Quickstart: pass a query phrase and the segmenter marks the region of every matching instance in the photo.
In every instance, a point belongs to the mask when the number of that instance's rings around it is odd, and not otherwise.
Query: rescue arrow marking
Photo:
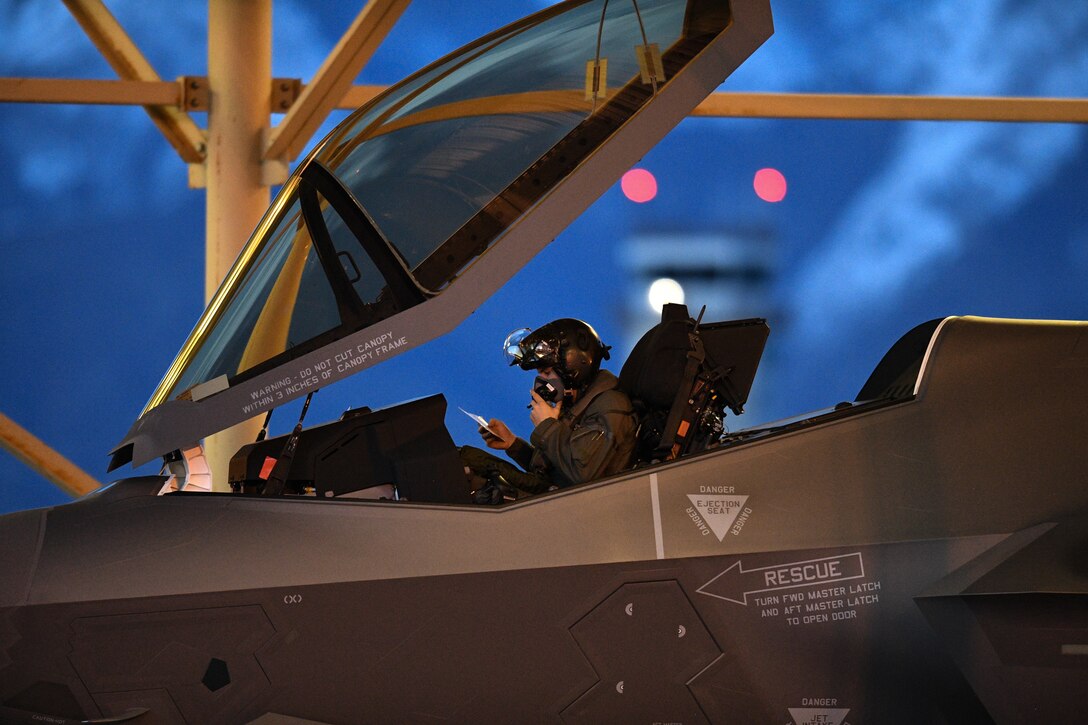
[[[860,551],[849,554],[755,568],[745,569],[741,561],[737,561],[698,589],[698,593],[747,606],[747,595],[817,585],[861,578],[865,577],[863,560]]]

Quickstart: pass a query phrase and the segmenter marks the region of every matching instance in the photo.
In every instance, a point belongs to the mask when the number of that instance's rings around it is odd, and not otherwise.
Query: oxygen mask
[[[567,391],[562,381],[559,376],[554,374],[546,376],[539,373],[534,380],[533,389],[542,399],[554,405],[562,400]]]

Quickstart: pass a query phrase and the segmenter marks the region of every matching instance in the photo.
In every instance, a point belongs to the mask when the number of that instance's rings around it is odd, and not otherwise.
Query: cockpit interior
[[[661,322],[645,333],[622,366],[619,385],[633,400],[639,421],[638,455],[632,470],[663,465],[725,447],[732,447],[911,399],[921,362],[937,321],[926,323],[909,332],[884,357],[854,401],[785,421],[730,431],[725,417],[742,415],[770,331],[765,319],[711,322],[691,318],[685,305],[665,304]],[[455,442],[444,424],[448,404],[441,392],[377,410],[366,407],[346,410],[339,419],[305,428],[300,423],[292,433],[258,440],[241,448],[231,460],[228,480],[235,495],[452,504],[472,504],[472,495]],[[190,464],[180,452],[169,459],[167,469],[173,474],[164,493],[201,493],[200,486],[185,486]]]

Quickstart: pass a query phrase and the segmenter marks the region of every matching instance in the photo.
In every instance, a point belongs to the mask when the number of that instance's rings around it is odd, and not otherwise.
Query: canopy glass
[[[503,29],[430,66],[356,112],[329,135],[286,184],[146,408],[193,395],[195,386],[220,379],[226,387],[380,321],[441,292],[517,220],[670,80],[669,70],[680,67],[725,25],[729,17],[725,3],[675,0],[591,0],[561,5]]]

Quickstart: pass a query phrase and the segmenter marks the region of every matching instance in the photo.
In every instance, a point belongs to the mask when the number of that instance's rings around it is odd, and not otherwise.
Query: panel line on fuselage
[[[656,556],[658,560],[664,559],[661,512],[660,507],[658,483],[658,477],[656,473],[650,473],[650,486],[653,516],[655,538]]]

